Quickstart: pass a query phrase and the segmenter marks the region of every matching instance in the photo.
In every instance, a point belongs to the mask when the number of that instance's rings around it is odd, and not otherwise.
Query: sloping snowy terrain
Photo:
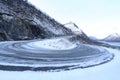
[[[117,42],[115,41],[120,42],[120,34],[116,33],[110,35],[104,39],[102,40],[105,41],[115,42]]]
[[[92,42],[86,34],[74,23],[73,22],[69,22],[69,23],[64,24],[65,27],[69,29],[75,34],[76,34],[79,41],[85,43]]]
[[[69,35],[73,35],[73,33],[68,29],[63,26],[65,25],[63,25],[55,20],[55,19],[52,18],[45,13],[38,9],[26,0],[0,0],[0,41],[7,41],[16,40],[14,41],[19,40],[29,40],[43,38],[41,39],[46,38],[48,38],[62,36]]]
[[[69,22],[70,23],[66,23],[64,26],[69,29],[73,32],[78,35],[81,34],[83,34],[83,32],[75,23]]]

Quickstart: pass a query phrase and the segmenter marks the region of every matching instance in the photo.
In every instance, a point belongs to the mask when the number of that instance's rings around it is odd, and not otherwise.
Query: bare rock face
[[[71,30],[64,27],[65,26],[61,24],[56,21],[44,13],[39,10],[38,10],[32,5],[25,0],[0,0],[0,39],[1,41],[16,40],[27,40],[39,38],[49,38],[59,36],[69,35],[73,34]]]

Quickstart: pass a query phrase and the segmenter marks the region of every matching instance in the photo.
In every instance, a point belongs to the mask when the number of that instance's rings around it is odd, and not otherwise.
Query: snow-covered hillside
[[[102,40],[106,41],[117,42],[115,41],[119,42],[120,40],[120,34],[116,33],[110,35],[104,39]]]
[[[69,29],[75,34],[77,35],[77,38],[79,41],[84,43],[85,42],[86,43],[91,42],[91,41],[87,35],[74,23],[73,22],[69,22],[69,23],[64,24],[65,27]]]
[[[79,35],[84,33],[83,32],[75,23],[71,22],[68,23],[67,24],[66,22],[65,27],[71,29],[71,32],[72,30],[75,34]]]
[[[72,35],[73,33],[68,29],[63,26],[65,25],[63,25],[55,20],[55,19],[52,18],[45,13],[44,13],[36,8],[36,7],[25,0],[0,0],[0,40],[6,41],[11,40],[29,40],[39,38],[49,38],[59,36]]]

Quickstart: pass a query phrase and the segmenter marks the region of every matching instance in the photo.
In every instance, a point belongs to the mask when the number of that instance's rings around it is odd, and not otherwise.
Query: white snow
[[[105,42],[107,43],[114,46],[120,46],[120,42]]]
[[[65,34],[63,30],[61,29],[59,29],[59,27],[56,26],[56,29],[54,25],[53,27],[53,25],[48,22],[50,21],[45,20],[45,22],[43,22],[38,19],[34,16],[33,18],[34,22],[32,23],[36,24],[37,23],[39,25],[44,26],[42,27],[46,28],[53,33],[57,35],[64,35]],[[57,29],[57,28],[58,28],[58,29]]]
[[[110,60],[112,57],[112,55],[107,52],[102,48],[101,48],[94,46],[86,44],[81,44],[81,48],[79,49],[84,49],[85,47],[82,48],[82,46],[87,46],[92,48],[99,49],[100,53],[101,52],[103,53],[94,55],[90,56],[92,55],[84,56],[76,56],[75,59],[78,59],[78,61],[77,60],[73,62],[74,61],[70,62],[72,61],[67,62],[67,63],[63,61],[64,62],[59,61],[61,62],[45,63],[44,62],[38,63],[38,61],[34,62],[36,61],[25,62],[28,60],[12,60],[12,62],[9,62],[9,59],[7,62],[3,60],[6,59],[1,57],[2,61],[1,60],[0,65],[18,66],[23,66],[38,67],[47,67],[68,66],[75,65],[74,69],[76,67],[80,67],[80,66],[84,67],[94,65],[99,64],[106,61]],[[52,39],[40,40],[41,41],[37,40],[33,40],[29,42],[24,43],[23,45],[21,44],[17,45],[20,47],[22,47],[22,49],[21,48],[17,48],[17,46],[13,49],[18,50],[22,50],[24,52],[24,50],[23,49],[27,50],[31,52],[34,52],[34,54],[37,54],[33,51],[37,51],[37,53],[41,52],[41,54],[43,49],[43,53],[47,52],[47,50],[48,50],[48,52],[52,49],[53,51],[52,53],[51,51],[52,55],[55,49],[56,50],[59,52],[58,54],[64,54],[61,52],[60,52],[57,50],[65,50],[72,49],[78,46],[76,44],[69,41],[69,40],[67,39],[71,37],[69,36],[66,37],[56,38]],[[6,45],[3,43],[6,43],[4,42],[2,42],[0,43],[3,47],[7,48],[5,47],[7,46],[12,49],[14,47],[10,46],[9,47],[10,43],[16,43],[13,41],[11,42],[6,42],[7,43]],[[6,52],[3,48],[3,50],[0,50],[1,54],[17,54],[13,52],[14,53],[10,53]],[[73,59],[75,58],[73,57],[65,58],[64,56],[60,58],[63,59]],[[47,58],[43,57],[43,58],[41,57],[40,59],[45,59],[50,61],[50,57]],[[38,57],[34,57],[35,60]],[[69,55],[67,51],[65,54],[64,52],[65,55],[67,53]],[[80,61],[79,62],[80,58],[82,61]],[[83,61],[82,59],[86,59],[84,60]],[[100,58],[95,58],[98,57]],[[24,56],[23,54],[22,56]],[[57,57],[56,59],[58,59]],[[49,50],[48,49],[51,49]]]
[[[108,40],[113,41],[111,40],[115,41],[113,40],[119,40],[120,36],[120,34],[116,33],[115,33],[113,34],[112,34],[105,38],[105,40],[106,40],[110,41]]]
[[[120,47],[120,42],[112,42],[102,41],[103,43],[111,45]]]
[[[76,34],[82,34],[82,30],[78,28],[79,27],[75,25],[75,24],[71,22],[66,24],[65,23],[65,27],[70,29],[70,30]]]
[[[113,33],[115,34],[111,34],[111,36],[115,37],[119,37],[120,35],[119,33]]]
[[[46,63],[41,64],[43,63],[39,64],[34,63],[36,64],[33,63],[31,64],[27,64],[21,63],[22,64],[16,63],[7,63],[3,61],[4,62],[0,62],[0,65],[4,65],[8,66],[6,65],[13,66],[24,66],[28,67],[26,66],[33,67],[58,67],[67,66],[76,65],[72,67],[69,67],[69,70],[71,68],[82,67],[80,66],[85,67],[94,65],[101,64],[103,62],[105,62],[107,60],[112,60],[110,59],[114,56],[112,55],[107,53],[103,53],[106,55],[101,54],[92,56],[89,56],[81,57],[82,60],[82,58],[87,58],[88,59],[92,58],[92,60],[87,60],[80,62],[77,61],[73,63],[67,62],[69,63],[66,63],[62,62],[64,63],[59,63],[59,62],[55,64],[56,63],[50,64],[51,63],[47,64],[49,63],[44,64]],[[108,57],[109,55],[109,58],[106,59],[106,57]],[[56,70],[54,71],[58,71],[60,70]],[[80,57],[78,57],[79,60],[80,58]],[[99,56],[99,58],[95,58],[98,57]],[[77,57],[75,58],[76,59],[78,58]],[[102,48],[101,50],[103,50]]]
[[[2,80],[120,80],[120,68],[119,70],[120,66],[120,51],[118,50],[105,48],[109,51],[115,54],[115,58],[110,62],[97,66],[83,69],[77,69],[68,71],[54,72],[41,72],[37,71],[39,72],[27,71],[22,72],[12,71],[0,71],[0,75],[1,73],[0,78]]]
[[[34,48],[41,48],[55,50],[65,50],[72,49],[76,47],[76,44],[71,43],[69,40],[62,38],[60,39],[50,39],[49,41],[49,39],[41,41],[37,41],[33,42],[27,44],[27,46],[25,45],[23,46]]]

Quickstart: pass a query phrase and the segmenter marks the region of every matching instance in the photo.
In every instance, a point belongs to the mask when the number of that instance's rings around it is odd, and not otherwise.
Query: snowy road
[[[51,40],[55,43],[53,43],[50,41],[41,41],[33,41],[25,42],[27,41],[17,42],[1,42],[0,45],[0,69],[0,79],[3,80],[119,80],[120,78],[119,76],[120,72],[120,51],[106,48],[96,46],[81,44],[77,45],[73,44],[71,44],[65,40],[62,39],[62,43],[60,38],[60,40],[55,40],[57,39],[53,40]],[[65,48],[65,47],[60,48],[62,46],[58,45],[54,46],[56,43],[61,44],[62,44],[65,46],[69,45],[69,46]],[[113,55],[110,53],[114,53],[115,55],[114,59],[112,61]],[[43,46],[47,44],[45,43],[49,44],[49,46],[43,47]],[[102,64],[103,65],[96,66],[94,65],[99,65],[97,64]],[[43,68],[48,70],[48,71],[42,70]],[[89,67],[89,68],[83,68],[85,67]],[[53,71],[54,72],[50,71],[49,70],[53,70]],[[58,72],[54,71],[55,70],[59,71]],[[58,50],[59,47],[61,50]],[[110,62],[107,61],[111,60]],[[101,63],[105,63],[106,64],[103,64]],[[93,66],[94,67],[91,67],[89,66]],[[67,44],[67,45],[64,44],[68,43]],[[107,63],[104,62],[108,62],[109,63]],[[68,47],[71,46],[73,47]]]
[[[100,49],[96,47],[88,45],[82,44],[76,45],[78,44],[73,43],[73,44],[66,39],[62,38],[64,39],[57,39],[38,41],[40,40],[30,41],[19,41],[1,42],[0,45],[0,68],[1,70],[16,71],[23,71],[27,70],[38,71],[53,71],[68,70],[80,68],[84,68],[93,66],[105,63],[109,61],[113,58],[113,55],[111,54],[106,50],[102,48]],[[64,47],[65,45],[66,47],[66,48]]]
[[[2,80],[119,80],[120,78],[119,73],[120,75],[120,51],[113,49],[115,50],[111,49],[106,49],[109,51],[115,54],[115,56],[113,60],[112,61],[105,64],[93,67],[91,67],[83,69],[78,69],[66,71],[56,72],[43,72],[39,71],[41,72],[27,71],[21,72],[17,71],[19,72],[15,71],[0,71],[0,75],[1,73],[0,78]]]

